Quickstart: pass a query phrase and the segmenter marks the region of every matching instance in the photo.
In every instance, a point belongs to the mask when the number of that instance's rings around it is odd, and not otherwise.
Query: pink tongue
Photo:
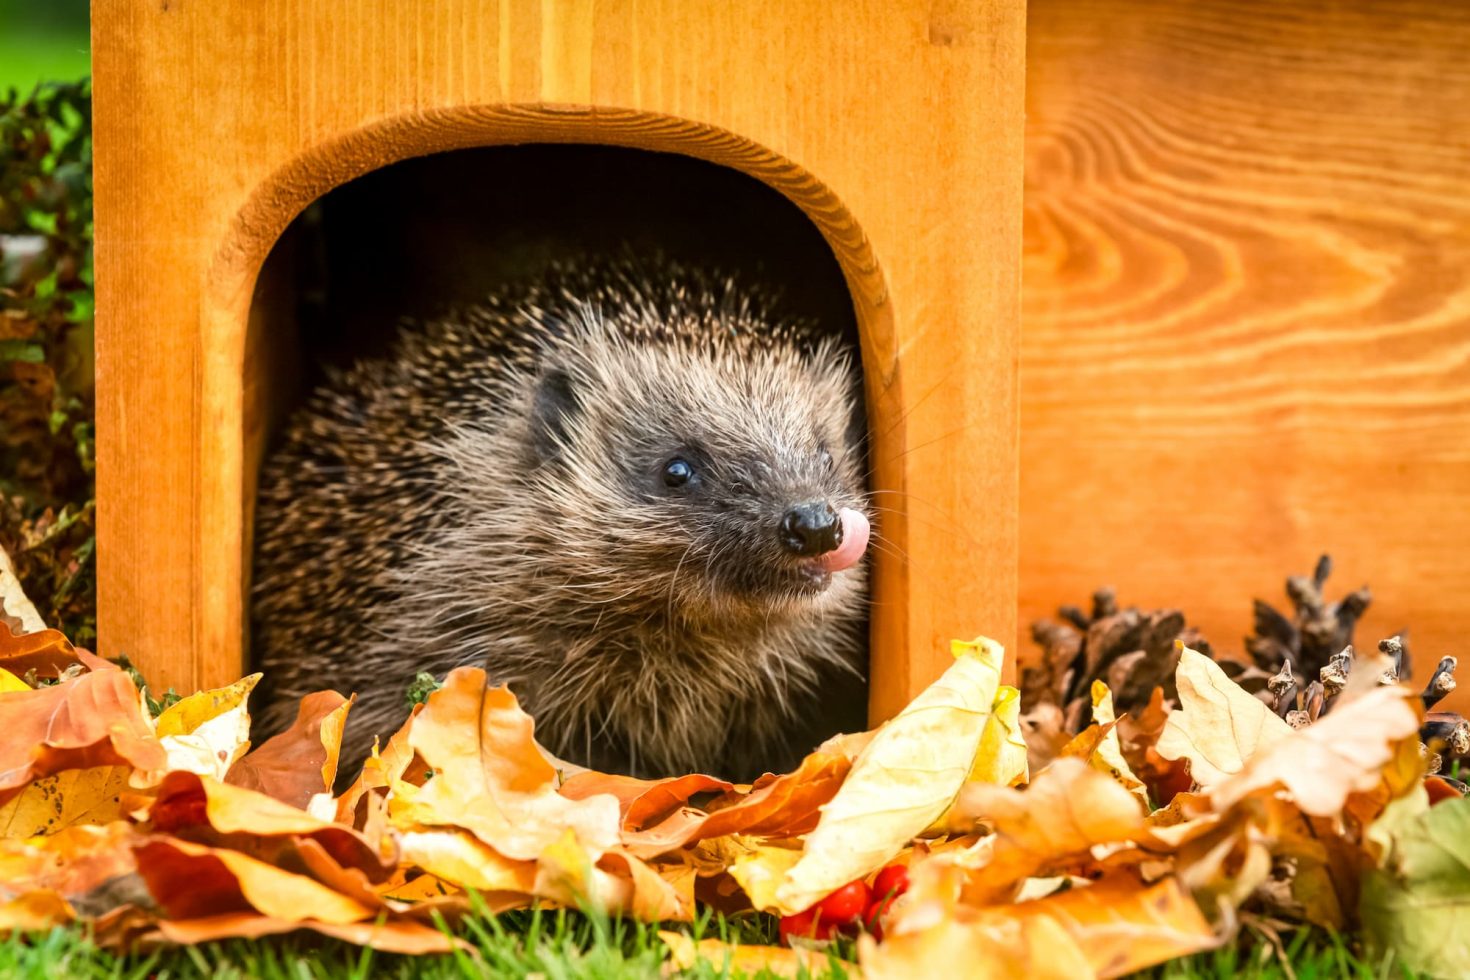
[[[865,553],[870,538],[870,523],[868,518],[860,512],[849,508],[843,508],[839,513],[843,532],[842,543],[834,550],[820,556],[817,560],[819,566],[829,572],[841,571],[857,564]]]

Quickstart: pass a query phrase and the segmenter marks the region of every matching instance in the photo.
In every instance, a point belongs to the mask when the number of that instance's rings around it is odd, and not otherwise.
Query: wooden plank
[[[397,3],[113,0],[94,9],[97,210],[101,648],[128,652],[164,683],[191,688],[238,674],[250,466],[245,433],[257,431],[260,376],[244,377],[246,366],[270,363],[248,329],[253,280],[273,240],[302,206],[332,186],[386,162],[447,148],[541,139],[610,142],[691,153],[753,173],[778,187],[812,216],[843,263],[863,331],[876,483],[884,491],[876,574],[872,711],[889,715],[946,665],[950,636],[1014,637],[1016,560],[1016,326],[1018,321],[1024,20],[1022,0],[967,2],[868,0],[835,8],[816,0],[541,2],[534,0],[418,0]]]
[[[1370,582],[1376,599],[1358,637],[1367,643],[1408,624],[1420,670],[1463,650],[1470,577],[1470,130],[1465,124],[1470,97],[1470,23],[1461,7],[1434,3],[1208,2],[1032,0],[1030,4],[1023,374],[1022,622],[1112,583],[1126,603],[1179,605],[1223,651],[1241,651],[1253,595],[1285,603],[1280,580],[1289,572],[1306,573],[1323,550],[1336,558],[1333,596]]]

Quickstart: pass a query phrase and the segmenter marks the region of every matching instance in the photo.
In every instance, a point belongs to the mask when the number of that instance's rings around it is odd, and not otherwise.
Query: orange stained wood
[[[1016,373],[1020,251],[1024,11],[1022,0],[956,0],[603,2],[296,0],[106,0],[93,7],[98,288],[99,628],[104,652],[131,654],[157,683],[188,689],[224,682],[240,674],[249,505],[269,375],[268,336],[247,336],[256,273],[279,232],[312,199],[348,179],[405,157],[467,146],[534,141],[597,142],[685,153],[744,170],[780,189],[817,223],[844,268],[862,330],[881,540],[876,557],[872,712],[888,716],[946,666],[949,639],[985,633],[1013,643],[1016,613]]]
[[[1375,598],[1358,638],[1368,644],[1408,624],[1421,679],[1444,654],[1463,654],[1470,611],[1470,100],[1470,18],[1455,3],[1266,3],[1031,0],[1029,28],[1025,285],[1022,373],[1022,622],[1086,599],[1098,584],[1115,584],[1123,603],[1182,607],[1220,651],[1241,653],[1254,595],[1287,609],[1281,581],[1287,573],[1308,573],[1323,550],[1336,559],[1331,598],[1368,582]]]

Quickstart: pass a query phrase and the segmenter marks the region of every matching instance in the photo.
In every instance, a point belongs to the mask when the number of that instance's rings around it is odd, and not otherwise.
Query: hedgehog
[[[358,693],[343,744],[343,763],[359,761],[408,717],[405,690],[416,676],[473,664],[517,694],[545,748],[570,764],[646,777],[698,771],[745,779],[795,760],[826,732],[812,730],[824,702],[866,672],[864,560],[870,533],[858,371],[847,348],[812,322],[784,315],[772,288],[661,260],[621,260],[562,267],[429,323],[404,325],[388,355],[332,370],[289,421],[259,475],[252,619],[252,659],[265,676],[255,710],[258,733],[288,728],[300,697],[325,687]]]

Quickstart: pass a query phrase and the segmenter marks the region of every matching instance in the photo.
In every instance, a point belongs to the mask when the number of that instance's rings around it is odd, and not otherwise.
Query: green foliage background
[[[91,108],[85,3],[0,0],[0,544],[15,561],[22,582],[44,619],[84,645],[95,641],[95,536],[92,349],[94,296],[92,255]],[[82,81],[46,82],[45,78],[78,78]]]

